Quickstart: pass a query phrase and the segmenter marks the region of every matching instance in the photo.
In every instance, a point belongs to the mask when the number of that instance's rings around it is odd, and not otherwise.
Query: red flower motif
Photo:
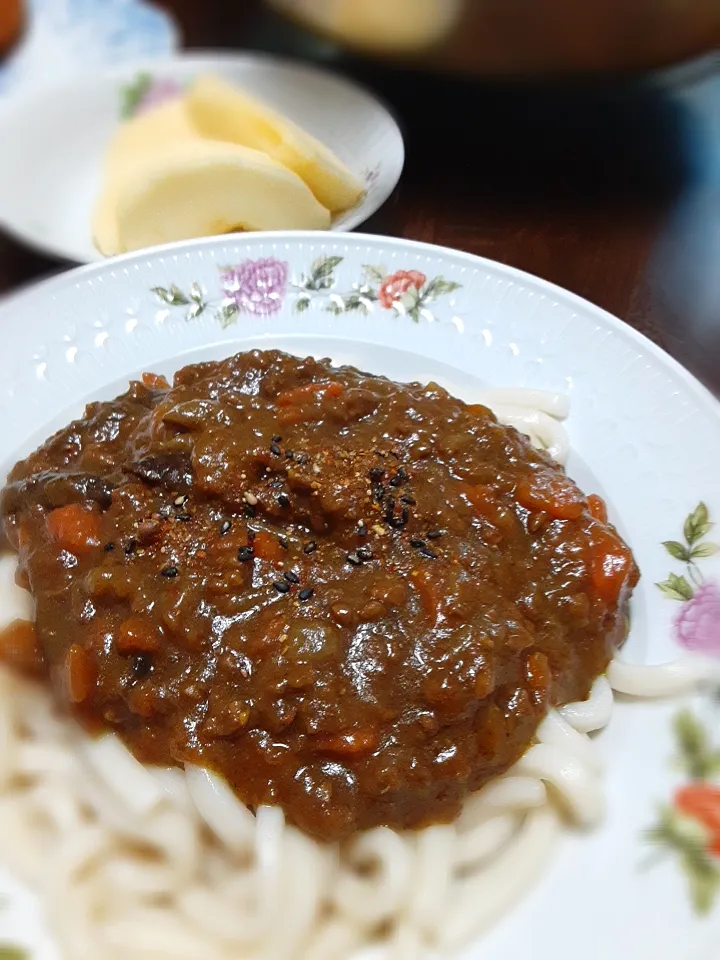
[[[390,309],[411,287],[420,290],[428,278],[421,272],[412,270],[408,271],[401,270],[387,277],[383,282],[378,292],[378,299],[383,308]]]
[[[700,652],[720,657],[720,590],[715,583],[709,582],[700,586],[693,597],[683,604],[675,620],[675,632],[678,643],[687,650]]]
[[[679,788],[675,793],[674,806],[680,812],[700,822],[710,832],[710,838],[707,849],[709,853],[720,856],[720,787],[703,782],[696,782]]]

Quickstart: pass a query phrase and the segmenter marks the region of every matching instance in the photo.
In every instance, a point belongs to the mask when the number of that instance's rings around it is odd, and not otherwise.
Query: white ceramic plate
[[[150,97],[179,89],[198,74],[211,73],[224,78],[281,110],[329,146],[366,184],[366,194],[359,204],[335,219],[333,230],[351,230],[367,219],[386,201],[399,180],[404,162],[404,146],[399,128],[384,106],[371,93],[331,72],[265,55],[208,53],[135,63],[102,73],[90,73],[26,94],[21,92],[0,103],[0,226],[31,246],[58,257],[81,263],[102,259],[92,242],[92,211],[101,187],[102,162],[108,143],[121,120],[122,107],[144,76],[151,78]]]
[[[0,307],[4,344],[0,356],[1,464],[3,469],[82,409],[88,398],[115,396],[130,377],[148,369],[168,374],[188,362],[221,357],[252,347],[277,347],[348,363],[400,379],[439,380],[469,400],[484,385],[533,387],[565,392],[571,397],[569,474],[606,497],[613,517],[634,549],[644,576],[633,599],[632,630],[623,657],[641,664],[675,659],[690,648],[720,656],[720,557],[714,555],[712,521],[720,516],[720,406],[684,369],[626,325],[579,298],[538,279],[476,257],[421,244],[357,235],[299,233],[225,237],[149,251],[68,273],[18,295]],[[599,737],[609,809],[603,826],[590,834],[568,831],[537,888],[466,956],[480,960],[518,960],[551,956],[556,960],[715,960],[720,932],[720,891],[710,883],[706,915],[694,906],[691,870],[670,843],[651,846],[646,835],[665,807],[672,814],[676,788],[689,782],[672,733],[678,702],[620,702],[609,725]],[[31,902],[7,885],[7,902],[0,914],[0,938],[36,945],[38,959],[55,955],[36,924]],[[717,698],[697,696],[687,705],[715,748],[719,746]],[[718,824],[720,808],[716,769],[703,787]],[[717,834],[690,817],[701,855]],[[720,858],[711,850],[705,854],[709,878],[718,877]],[[228,264],[233,270],[231,295],[224,289]],[[680,558],[690,548],[695,555],[689,565]]]

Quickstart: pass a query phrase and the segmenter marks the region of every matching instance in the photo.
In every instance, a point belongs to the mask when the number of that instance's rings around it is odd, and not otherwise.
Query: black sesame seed
[[[183,494],[175,498],[173,502],[175,506],[183,506],[189,499],[188,495]]]
[[[247,536],[249,543],[253,543],[255,539],[256,535],[256,531],[252,528],[248,528],[247,532]]]
[[[273,443],[278,443],[282,442],[282,436],[278,435],[275,435],[271,437]]]
[[[129,555],[133,553],[137,546],[137,540],[134,538],[130,538],[125,544],[123,549],[125,554]]]
[[[281,493],[277,498],[278,505],[283,508],[288,508],[290,505],[290,500],[286,493]]]
[[[372,490],[373,498],[379,502],[383,499],[385,495],[385,491],[382,484],[377,483],[373,485]]]
[[[407,508],[403,508],[399,516],[390,515],[386,517],[388,524],[395,529],[399,529],[405,526],[409,519],[409,512]]]
[[[421,554],[426,557],[432,559],[437,559],[439,555],[429,547],[425,546],[420,551]]]
[[[110,552],[114,550],[115,549],[115,545],[113,542],[109,542],[104,545],[104,548],[103,548],[105,552]]]
[[[298,597],[300,601],[304,602],[312,598],[314,594],[314,589],[310,587],[304,589],[299,592]]]
[[[285,458],[289,460],[293,460],[294,458],[294,454],[292,450],[286,450],[285,453]]]
[[[282,451],[280,447],[279,447],[277,443],[272,443],[270,447],[270,451],[273,455],[278,457],[282,456]]]
[[[369,474],[370,478],[374,480],[380,480],[384,477],[385,473],[385,469],[378,467],[370,469]]]
[[[168,578],[173,578],[178,575],[178,571],[177,567],[173,566],[168,566],[160,571],[162,576]]]
[[[289,542],[288,542],[287,538],[281,536],[277,538],[278,542],[281,547],[282,548],[287,550],[289,546]]]
[[[303,549],[305,554],[309,555],[313,553],[317,549],[317,545],[315,541],[311,541],[306,543]]]
[[[361,565],[363,561],[360,558],[357,553],[348,553],[346,556],[347,561],[353,566],[357,566]]]
[[[161,518],[166,518],[170,517],[173,513],[173,507],[170,505],[163,505],[159,510],[159,514]]]
[[[283,594],[287,594],[290,590],[290,584],[284,581],[277,580],[273,582],[273,586],[279,593]]]
[[[364,521],[360,521],[358,525],[357,531],[358,535],[363,537],[367,535],[367,527]]]
[[[410,539],[410,546],[415,549],[419,549],[421,550],[425,548],[426,544],[424,540],[420,539]]]
[[[429,530],[426,535],[427,539],[431,540],[435,540],[440,539],[443,535],[443,531],[437,530]]]
[[[390,452],[392,456],[399,460],[400,458],[400,454],[395,450],[391,450]]]
[[[242,563],[250,561],[253,557],[254,551],[252,547],[248,545],[239,547],[237,554],[238,561]]]
[[[307,463],[309,459],[309,455],[305,452],[301,452],[296,455],[295,459],[298,464],[302,465]]]
[[[223,535],[227,534],[230,530],[232,525],[230,520],[226,519],[222,524],[220,528],[220,534]]]
[[[256,506],[245,502],[244,507],[244,512],[245,516],[250,517],[255,517],[257,513]]]
[[[413,496],[406,494],[400,498],[403,503],[410,505],[416,505],[417,501]]]
[[[371,550],[367,547],[362,546],[357,549],[356,553],[359,558],[363,561],[369,561],[373,559],[373,555]]]
[[[132,661],[132,666],[135,677],[140,678],[147,676],[151,671],[153,666],[151,657],[145,653],[133,656]]]
[[[389,481],[391,486],[395,487],[399,487],[408,479],[408,475],[406,471],[403,467],[400,467],[393,478]]]
[[[292,584],[299,584],[300,580],[299,576],[293,571],[286,571],[283,575],[288,582]]]
[[[191,519],[191,515],[186,513],[179,514],[174,518],[178,522],[189,522]]]

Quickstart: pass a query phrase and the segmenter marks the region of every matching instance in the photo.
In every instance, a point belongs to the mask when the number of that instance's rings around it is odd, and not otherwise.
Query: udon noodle
[[[73,960],[341,960],[374,945],[383,957],[406,960],[434,951],[452,952],[496,922],[542,874],[563,823],[592,827],[602,820],[604,809],[602,769],[592,734],[609,723],[614,689],[633,696],[665,696],[692,688],[703,677],[704,665],[691,660],[653,667],[632,666],[615,659],[606,676],[598,678],[587,701],[552,710],[540,726],[534,743],[512,770],[469,797],[455,823],[401,833],[380,826],[341,844],[322,845],[286,823],[281,809],[262,805],[253,816],[221,779],[202,768],[164,769],[141,766],[114,733],[92,739],[56,709],[47,691],[4,670],[0,674],[0,857],[42,895],[50,927],[65,958]],[[500,416],[564,463],[568,450],[567,436],[559,420],[567,414],[566,398],[537,391],[502,390],[481,397]],[[3,621],[32,615],[28,594],[14,586],[14,559],[0,559],[0,592]]]

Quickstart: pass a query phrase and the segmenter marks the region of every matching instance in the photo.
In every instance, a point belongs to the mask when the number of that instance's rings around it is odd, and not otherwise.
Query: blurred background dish
[[[147,0],[0,0],[0,59],[4,52],[9,55],[0,64],[0,96],[54,84],[68,77],[138,59],[168,56],[179,44],[179,34],[172,14]]]
[[[344,46],[348,46],[365,55],[405,61],[447,73],[468,73],[480,75],[528,75],[646,69],[685,59],[720,44],[720,7],[715,0],[679,0],[670,4],[653,0],[541,0],[514,0],[505,3],[494,0],[354,0],[266,0],[272,8]]]
[[[78,78],[12,97],[0,110],[0,138],[5,146],[0,159],[0,225],[30,245],[70,261],[87,262],[101,258],[93,242],[93,210],[100,195],[107,148],[123,119],[151,103],[179,95],[193,77],[212,74],[267,102],[331,148],[366,188],[358,204],[334,217],[331,228],[345,231],[363,222],[383,204],[399,180],[404,161],[403,141],[398,126],[382,104],[361,87],[321,69],[256,54],[204,54],[129,65],[118,70]]]

